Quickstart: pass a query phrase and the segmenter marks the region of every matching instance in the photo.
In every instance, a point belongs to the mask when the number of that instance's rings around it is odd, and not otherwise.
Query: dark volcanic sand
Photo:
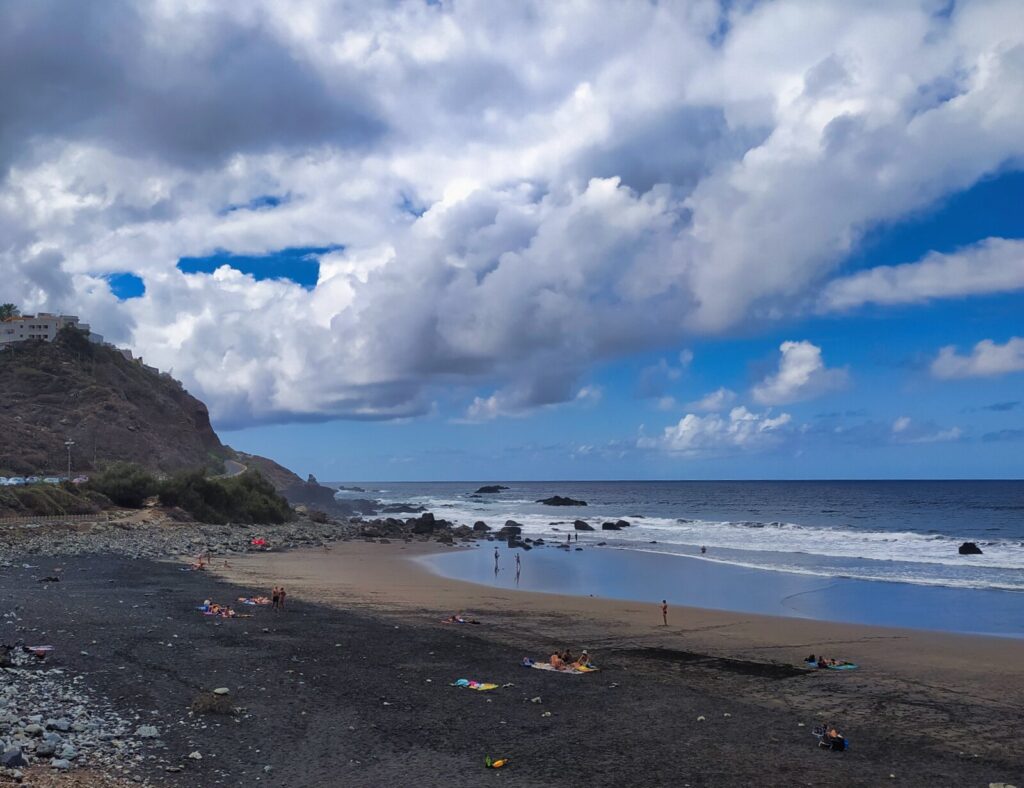
[[[194,610],[204,597],[223,602],[267,589],[238,589],[203,573],[183,573],[169,564],[91,557],[61,561],[33,559],[39,569],[8,569],[0,577],[4,612],[17,606],[21,631],[3,621],[0,641],[41,640],[58,646],[50,664],[86,675],[90,687],[158,726],[165,747],[151,746],[150,780],[180,786],[473,786],[778,786],[977,785],[1020,779],[1020,756],[1009,746],[1004,753],[974,758],[882,730],[851,730],[852,751],[837,754],[818,749],[810,733],[815,718],[764,700],[791,682],[820,682],[822,698],[831,697],[827,676],[671,653],[621,650],[596,655],[603,671],[581,678],[519,668],[523,655],[539,656],[544,642],[523,643],[520,649],[486,639],[486,627],[440,625],[429,620],[417,625],[293,601],[285,613],[236,606],[256,617],[218,622]],[[229,686],[233,701],[247,710],[237,718],[188,716],[188,705],[199,691]],[[447,686],[459,677],[516,685],[481,693]],[[486,755],[512,758],[505,770],[489,771],[482,765]],[[35,578],[63,566],[61,583],[37,583]],[[185,767],[181,774],[166,773],[160,761]],[[204,754],[201,762],[185,758],[194,749]]]

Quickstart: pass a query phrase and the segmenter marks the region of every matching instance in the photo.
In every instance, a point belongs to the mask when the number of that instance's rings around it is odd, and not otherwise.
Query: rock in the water
[[[510,536],[515,537],[522,533],[522,526],[514,521],[509,519],[504,526],[497,532],[498,538],[506,538]]]
[[[621,530],[621,526],[616,523],[610,522],[602,523],[601,529],[606,531],[611,530]]]
[[[476,490],[476,494],[492,494],[501,492],[509,489],[508,487],[500,485],[486,485],[488,486],[483,486]]]
[[[984,553],[974,542],[964,542],[959,548],[958,552],[962,555],[979,555]]]
[[[620,519],[621,520],[617,520],[615,524],[620,528],[625,528],[630,527],[631,524],[628,521]]]
[[[587,502],[557,495],[547,498],[535,502],[551,506],[587,506]]]
[[[474,532],[485,532],[490,530],[490,528],[485,522],[481,521],[476,521],[472,527]]]
[[[423,514],[418,518],[409,519],[409,524],[412,525],[412,534],[428,534],[433,533],[437,525],[433,513],[428,512]]]
[[[590,525],[586,522],[582,520],[575,520],[574,525],[575,530],[580,531],[594,531],[595,529]]]

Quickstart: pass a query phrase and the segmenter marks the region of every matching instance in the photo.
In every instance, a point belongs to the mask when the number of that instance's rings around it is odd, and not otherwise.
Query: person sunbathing
[[[558,670],[564,670],[566,666],[562,658],[558,653],[553,653],[550,658],[550,663],[552,667]]]

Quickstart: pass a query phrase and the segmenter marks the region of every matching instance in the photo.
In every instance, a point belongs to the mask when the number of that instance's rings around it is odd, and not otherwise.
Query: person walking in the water
[[[663,599],[662,606],[661,610],[663,618],[663,625],[667,626],[667,610],[668,612],[667,600]]]
[[[520,554],[516,552],[515,558],[516,580],[518,582],[520,576],[521,570],[521,561]]]
[[[494,563],[495,561],[494,568],[495,574],[497,574],[499,570],[499,551],[497,547],[495,547],[494,554]]]

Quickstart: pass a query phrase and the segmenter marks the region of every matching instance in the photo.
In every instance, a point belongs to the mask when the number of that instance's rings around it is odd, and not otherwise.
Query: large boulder
[[[601,524],[601,529],[605,531],[616,530],[614,531],[621,530],[621,526],[616,523],[610,522],[605,522]]]
[[[630,527],[631,524],[625,520],[621,519],[616,521],[616,525],[620,528]]]
[[[491,494],[498,493],[510,489],[508,487],[500,485],[486,485],[488,486],[483,486],[476,490],[476,494]]]
[[[492,529],[483,521],[478,521],[474,523],[472,528],[474,532],[486,532]]]
[[[433,533],[438,524],[432,512],[423,513],[419,518],[412,518],[407,522],[411,527],[412,534],[429,534]]]
[[[964,542],[958,549],[959,554],[964,555],[979,555],[984,553],[975,542]]]
[[[577,520],[573,523],[575,530],[580,531],[594,531],[595,529],[590,525],[586,522],[582,520]]]
[[[505,540],[511,542],[517,539],[522,532],[522,526],[514,521],[510,520],[497,532],[498,539]]]
[[[536,501],[538,503],[551,506],[587,506],[587,502],[557,495]]]

